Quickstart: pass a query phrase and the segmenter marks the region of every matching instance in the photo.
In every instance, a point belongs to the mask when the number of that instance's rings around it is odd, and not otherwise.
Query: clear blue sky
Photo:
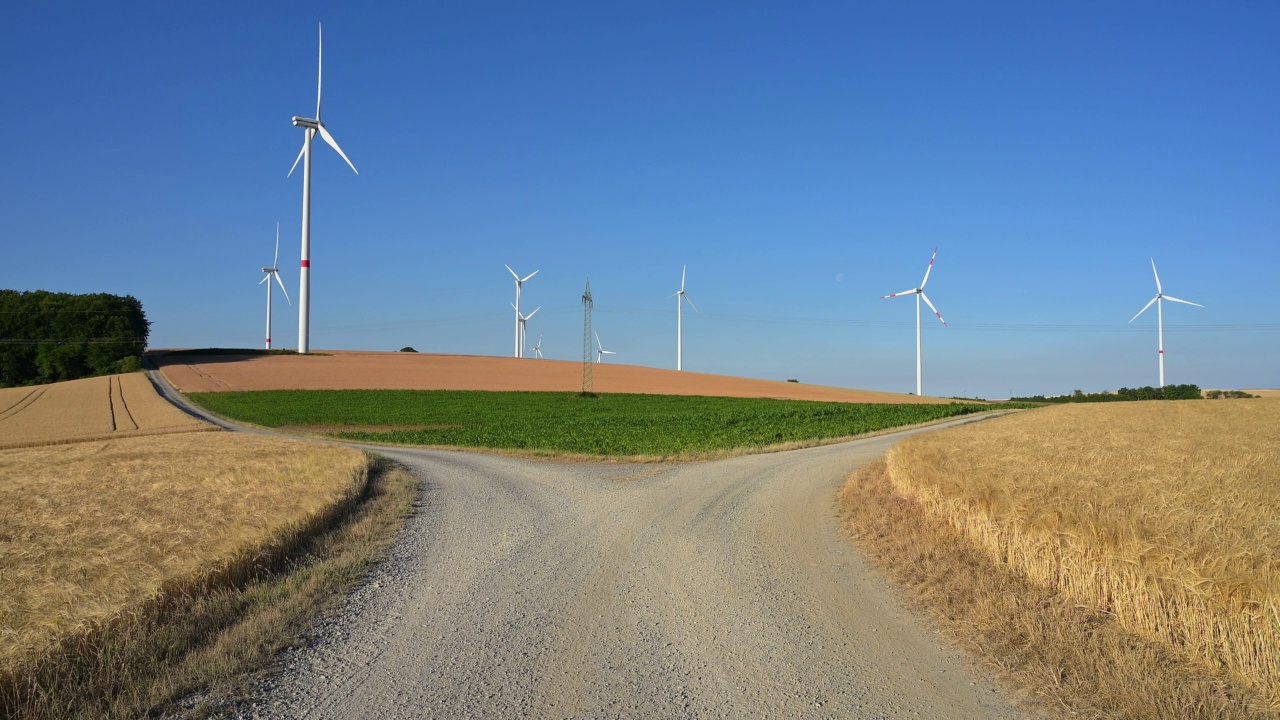
[[[1273,3],[980,3],[509,3],[302,4],[8,3],[0,11],[3,153],[0,175],[0,288],[134,294],[152,319],[152,347],[260,346],[266,308],[260,268],[270,262],[276,221],[280,221],[282,276],[296,302],[302,179],[285,177],[303,139],[290,117],[314,113],[317,21],[325,23],[324,121],[362,173],[356,177],[329,148],[317,144],[313,194],[313,349],[398,349],[488,355],[512,353],[514,287],[504,265],[539,274],[525,286],[525,310],[543,306],[527,330],[549,358],[581,358],[581,290],[589,275],[596,300],[595,327],[618,362],[675,368],[675,291],[687,263],[689,295],[702,312],[685,314],[685,369],[895,391],[915,390],[913,300],[878,297],[918,285],[934,246],[941,248],[927,290],[951,328],[925,315],[925,394],[998,397],[1158,384],[1155,311],[1127,322],[1156,293],[1148,259],[1154,256],[1167,292],[1207,307],[1166,306],[1167,382],[1231,388],[1280,385],[1280,322],[1274,314],[1280,221],[1280,6]],[[276,295],[275,345],[296,347],[297,312]]]

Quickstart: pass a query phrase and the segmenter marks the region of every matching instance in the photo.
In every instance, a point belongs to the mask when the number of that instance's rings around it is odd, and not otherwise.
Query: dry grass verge
[[[1111,616],[1083,606],[1062,593],[1033,583],[1001,564],[948,523],[930,514],[918,500],[900,494],[889,478],[883,461],[854,472],[841,493],[840,502],[847,526],[860,548],[876,562],[896,584],[906,589],[908,602],[928,611],[943,632],[979,657],[1019,690],[1030,708],[1050,717],[1159,719],[1176,718],[1271,718],[1262,696],[1226,677],[1184,659],[1164,645],[1124,630]]]
[[[135,717],[269,657],[306,623],[333,592],[355,581],[411,504],[412,478],[391,474],[370,485],[368,458],[355,450],[212,432],[0,452],[0,620],[0,717]]]

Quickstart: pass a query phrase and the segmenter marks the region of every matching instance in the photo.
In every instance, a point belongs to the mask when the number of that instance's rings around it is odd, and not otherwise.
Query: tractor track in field
[[[237,718],[514,718],[537,717],[684,718],[743,717],[833,718],[1014,718],[1022,714],[961,655],[945,646],[923,619],[905,610],[893,588],[861,558],[840,530],[833,496],[851,470],[877,458],[904,435],[976,420],[969,418],[922,429],[794,451],[670,465],[563,464],[474,453],[390,447],[366,448],[404,465],[423,481],[418,507],[388,559],[349,597],[341,613],[319,622],[303,647],[282,654],[275,672],[255,684],[247,698],[219,701],[215,715]],[[191,407],[161,379],[156,382],[180,406]]]

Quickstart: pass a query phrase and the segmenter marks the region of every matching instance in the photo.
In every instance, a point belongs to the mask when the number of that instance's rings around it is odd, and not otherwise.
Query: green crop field
[[[402,444],[532,450],[598,455],[668,455],[707,452],[845,437],[879,430],[990,410],[991,406],[976,404],[856,404],[760,399],[622,394],[583,398],[568,393],[456,391],[334,390],[192,393],[191,399],[219,415],[262,426],[321,431],[344,439]]]

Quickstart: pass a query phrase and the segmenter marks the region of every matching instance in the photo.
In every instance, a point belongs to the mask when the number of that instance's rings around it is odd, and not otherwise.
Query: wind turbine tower
[[[677,297],[678,318],[677,333],[677,370],[682,371],[682,312],[683,302],[687,302],[694,311],[698,312],[697,308],[688,297],[685,291],[685,285],[687,266],[682,266],[682,277],[681,288],[670,297]]]
[[[1151,261],[1157,287],[1157,295],[1142,308],[1129,322],[1131,323],[1147,310],[1153,304],[1157,305],[1158,325],[1159,382],[1162,389],[1165,384],[1163,334],[1162,301],[1166,300],[1198,307],[1205,307],[1202,305],[1163,294],[1161,284],[1153,257]]]
[[[273,276],[285,295],[287,301],[291,304],[285,288],[280,278],[278,270],[279,236],[279,223],[277,223],[275,256],[272,266],[268,268],[264,267],[262,271],[266,274],[259,284],[266,283],[267,287],[266,346],[267,351],[271,349],[272,322],[272,286],[270,282]]]
[[[520,349],[524,347],[526,336],[526,322],[531,318],[542,308],[538,307],[527,316],[520,314],[517,308],[518,328],[518,339]],[[517,357],[523,357],[523,349]],[[517,307],[513,304],[513,308]]]
[[[309,326],[310,292],[309,286],[310,264],[309,248],[310,244],[312,141],[317,134],[340,155],[358,176],[358,171],[323,124],[321,120],[322,60],[322,28],[319,28],[318,77],[316,118],[312,119],[294,116],[292,120],[293,124],[304,129],[304,144],[289,173],[290,177],[300,161],[303,161],[303,202],[301,240],[299,331],[298,353],[309,353]]]
[[[938,247],[934,251],[921,284],[919,287],[886,296],[881,296],[881,299],[888,299],[913,293],[916,297],[916,325],[917,355],[916,359],[917,381],[916,396],[922,395],[922,364],[921,341],[921,315],[920,302],[922,298],[942,323],[945,327],[947,324],[935,307],[924,293],[924,289],[936,258]]]
[[[536,270],[522,279],[509,265],[504,265],[515,279],[516,295],[516,299],[513,305],[516,314],[515,327],[515,346],[514,357],[519,358],[523,357],[523,322],[525,318],[521,315],[520,308],[522,285],[527,281],[537,274],[540,270]]]

